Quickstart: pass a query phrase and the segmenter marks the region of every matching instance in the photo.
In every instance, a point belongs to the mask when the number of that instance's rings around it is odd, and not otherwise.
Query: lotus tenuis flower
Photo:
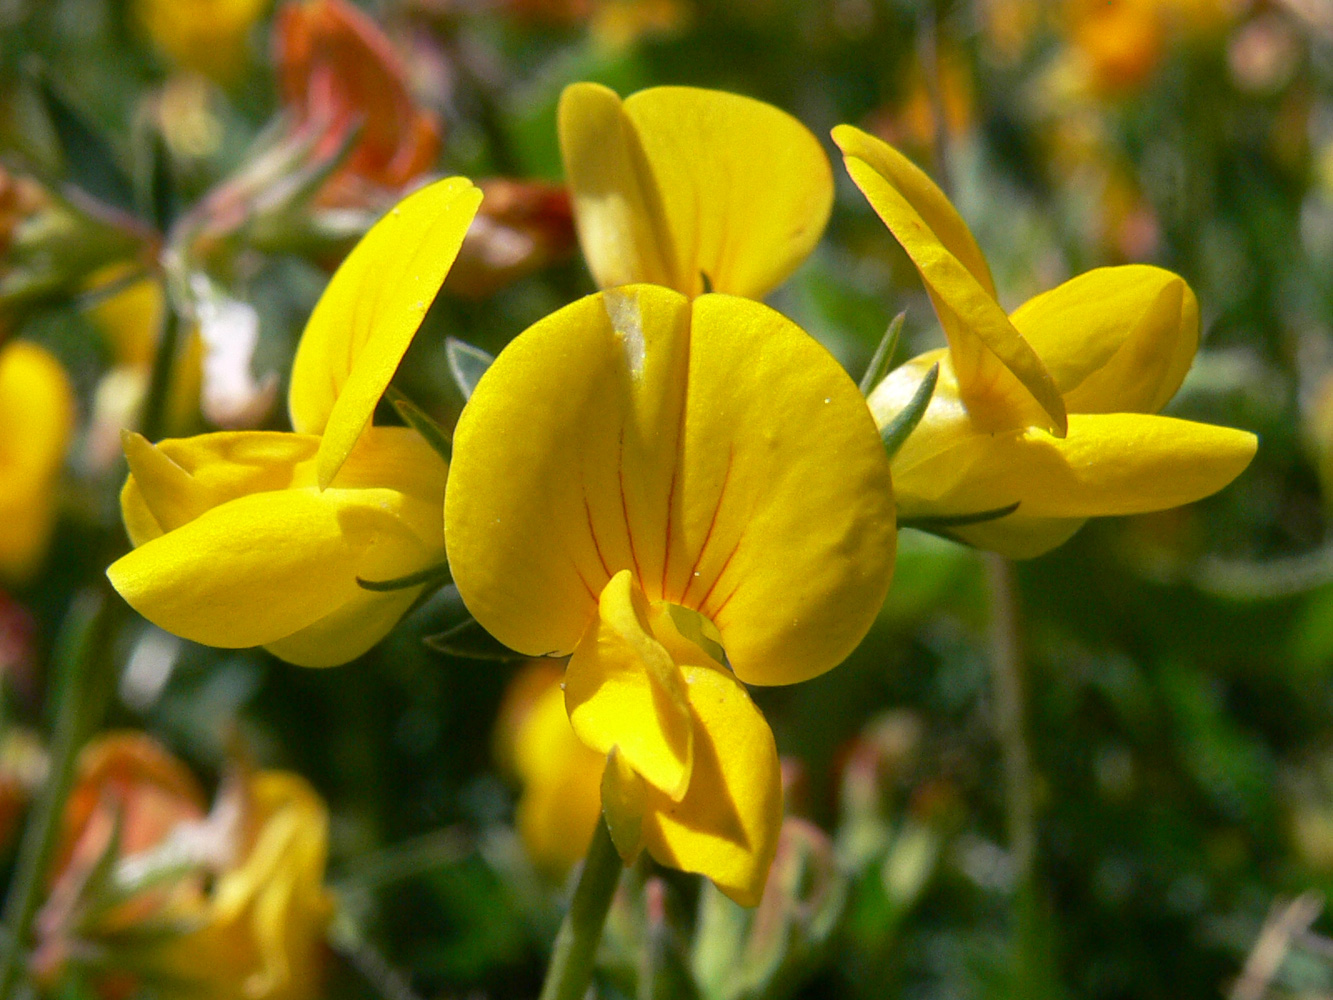
[[[786,318],[752,300],[716,293],[691,299],[669,289],[639,284],[592,295],[560,310],[515,338],[483,376],[458,422],[445,509],[449,563],[462,598],[477,621],[503,643],[528,655],[570,655],[564,678],[564,704],[577,738],[607,760],[601,797],[611,836],[625,860],[643,848],[665,865],[705,874],[736,900],[753,905],[761,893],[781,821],[780,777],[773,737],[744,686],[790,684],[816,676],[838,664],[864,635],[884,599],[892,569],[895,530],[888,462],[858,389],[827,352]]]
[[[17,340],[0,347],[0,526],[0,578],[23,582],[34,573],[45,554],[55,522],[59,476],[75,424],[74,392],[62,366],[46,349],[27,341]]]
[[[454,177],[412,194],[374,226],[342,264],[317,304],[297,349],[288,404],[295,432],[225,432],[153,443],[129,433],[124,440],[131,473],[121,497],[126,527],[136,548],[107,570],[113,585],[137,611],[166,630],[204,644],[233,648],[261,645],[292,663],[321,667],[351,660],[381,639],[421,592],[422,584],[388,591],[366,590],[359,581],[398,580],[442,563],[444,552],[441,512],[447,464],[414,429],[370,426],[373,412],[455,257],[481,197],[471,182]]]
[[[693,297],[706,289],[761,299],[789,276],[815,246],[827,221],[833,198],[832,172],[818,140],[795,118],[765,103],[730,93],[684,87],[658,87],[639,92],[624,100],[600,84],[580,83],[567,87],[560,100],[558,120],[561,150],[583,252],[596,284],[602,289],[636,282],[654,282]]]
[[[145,988],[163,997],[208,997],[220,1000],[301,1000],[319,995],[324,950],[324,932],[334,906],[323,884],[327,848],[328,812],[316,793],[296,774],[274,771],[251,773],[239,767],[226,778],[211,814],[193,774],[147,735],[129,732],[103,735],[82,753],[75,787],[66,807],[54,885],[37,921],[38,941],[31,968],[40,982],[53,983],[73,964],[89,973],[100,997],[123,997]]]
[[[901,521],[926,521],[969,543],[1019,558],[1041,554],[1068,539],[1088,517],[1144,513],[1191,503],[1223,488],[1247,466],[1258,446],[1254,434],[1157,415],[1182,383],[1199,343],[1199,314],[1195,296],[1182,278],[1156,267],[1133,265],[1093,270],[1035,297],[1008,316],[998,303],[989,268],[965,222],[929,178],[892,147],[850,126],[839,126],[833,136],[845,154],[848,171],[921,273],[947,339],[949,348],[921,355],[891,373],[870,395],[870,406],[882,428],[903,410],[932,366],[939,364],[939,380],[922,421],[893,458],[894,487]]]

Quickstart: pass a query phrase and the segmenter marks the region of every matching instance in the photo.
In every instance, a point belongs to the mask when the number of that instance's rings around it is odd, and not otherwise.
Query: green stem
[[[167,405],[179,339],[180,320],[168,294],[161,332],[158,341],[140,422],[141,434],[151,442],[155,442],[164,436]]]
[[[1019,633],[1019,610],[1011,564],[1002,556],[988,552],[985,556],[992,600],[990,632],[992,678],[995,703],[995,726],[1003,763],[1009,847],[1013,858],[1016,885],[1023,890],[1032,877],[1036,844],[1036,823],[1033,796],[1033,770],[1025,732],[1025,699]]]
[[[604,819],[598,822],[576,887],[571,905],[558,932],[540,1000],[582,1000],[592,976],[596,951],[614,893],[624,867]]]
[[[3,915],[7,946],[0,961],[0,1000],[9,1000],[14,994],[28,947],[32,923],[47,884],[47,874],[57,841],[65,803],[73,783],[79,752],[99,713],[106,686],[95,676],[109,652],[122,602],[102,588],[79,596],[73,605],[59,639],[54,659],[57,671],[56,712],[52,742],[50,773],[24,829],[10,890],[6,898]]]

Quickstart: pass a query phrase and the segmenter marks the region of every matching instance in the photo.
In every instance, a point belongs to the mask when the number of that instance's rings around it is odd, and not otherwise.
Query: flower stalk
[[[587,991],[593,970],[595,957],[612,899],[624,866],[613,842],[606,822],[603,818],[597,824],[570,906],[558,931],[540,1000],[581,1000]]]
[[[1000,743],[1004,780],[1009,847],[1013,861],[1015,886],[1022,893],[1032,878],[1036,845],[1036,819],[1032,793],[1033,777],[1031,758],[1025,735],[1025,700],[1019,634],[1019,611],[1012,565],[1004,556],[986,552],[985,560],[991,598],[990,629],[991,665],[997,739]]]

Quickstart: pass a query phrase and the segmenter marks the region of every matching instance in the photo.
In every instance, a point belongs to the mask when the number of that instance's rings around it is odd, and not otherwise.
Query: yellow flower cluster
[[[1219,490],[1246,466],[1256,447],[1251,434],[1155,416],[1179,386],[1198,344],[1198,304],[1180,277],[1144,265],[1092,271],[1006,314],[972,235],[940,190],[893,148],[847,125],[834,131],[851,175],[921,273],[949,344],[894,371],[867,400],[830,353],[790,320],[758,301],[791,274],[819,241],[833,202],[833,173],[817,138],[786,113],[745,97],[686,88],[655,88],[622,100],[604,87],[571,86],[559,105],[560,140],[580,241],[599,291],[562,308],[517,336],[480,378],[454,432],[450,468],[414,429],[371,426],[371,416],[457,252],[482,196],[467,180],[444,180],[409,197],[372,229],[334,276],[301,338],[288,399],[294,433],[228,433],[154,443],[128,435],[124,518],[137,548],[110,568],[114,586],[151,621],[194,640],[220,646],[262,645],[296,664],[323,665],[350,660],[382,637],[420,594],[422,574],[445,561],[469,613],[500,642],[529,657],[569,657],[558,687],[552,674],[512,727],[510,760],[527,786],[519,823],[537,855],[556,868],[578,856],[599,808],[625,861],[645,850],[662,864],[706,875],[739,903],[758,902],[776,849],[782,809],[777,747],[746,686],[795,684],[833,669],[864,637],[883,602],[893,570],[898,518],[932,524],[976,545],[1027,556],[1059,544],[1087,517],[1163,509]],[[935,365],[937,383],[920,425],[892,457],[881,439]],[[399,589],[364,589],[362,583],[400,579]]]

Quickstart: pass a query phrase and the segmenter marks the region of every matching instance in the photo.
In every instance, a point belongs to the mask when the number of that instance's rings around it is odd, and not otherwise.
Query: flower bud
[[[346,0],[301,0],[283,6],[276,21],[276,55],[282,102],[293,117],[297,132],[310,131],[318,136],[312,153],[317,160],[336,152],[355,128],[361,130],[343,165],[328,182],[318,198],[322,204],[355,206],[366,201],[367,188],[399,191],[432,167],[440,148],[441,128],[435,116],[415,103],[408,86],[405,67],[381,29],[369,17]]]

